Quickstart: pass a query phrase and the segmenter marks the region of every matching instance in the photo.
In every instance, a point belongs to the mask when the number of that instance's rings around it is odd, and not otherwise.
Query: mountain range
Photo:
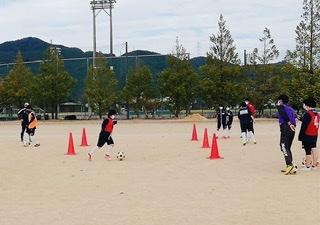
[[[34,37],[28,37],[18,40],[5,42],[0,44],[0,77],[4,78],[12,68],[18,52],[20,51],[26,66],[28,66],[34,74],[39,74],[39,64],[43,58],[45,52],[52,44]],[[126,78],[127,70],[134,69],[137,65],[144,66],[148,66],[152,73],[154,79],[156,82],[158,74],[168,67],[166,57],[168,56],[154,52],[139,50],[131,51],[127,55],[113,56],[106,54],[108,66],[112,66],[113,69],[119,82],[118,90],[120,90],[124,87]],[[74,100],[81,98],[84,88],[84,80],[88,69],[92,64],[92,57],[93,53],[92,51],[84,52],[81,49],[73,47],[68,47],[61,45],[53,45],[61,49],[61,56],[64,61],[65,69],[70,75],[79,81],[72,94]],[[205,63],[205,57],[198,57],[190,59],[191,64],[196,71]]]

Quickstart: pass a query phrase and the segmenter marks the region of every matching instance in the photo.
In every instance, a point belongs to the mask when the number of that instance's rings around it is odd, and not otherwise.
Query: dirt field
[[[42,144],[38,148],[24,147],[19,140],[20,126],[19,122],[0,122],[0,129],[0,225],[189,225],[285,225],[320,224],[320,170],[308,172],[301,171],[294,175],[284,175],[279,171],[285,167],[284,159],[279,149],[279,128],[276,120],[257,120],[255,127],[257,145],[250,143],[246,146],[242,146],[239,124],[236,118],[232,131],[232,137],[226,140],[219,138],[217,142],[219,154],[225,159],[208,160],[212,148],[202,148],[205,127],[208,129],[210,146],[216,126],[216,120],[200,120],[195,118],[176,120],[121,120],[115,127],[113,135],[115,146],[111,162],[104,159],[105,147],[94,154],[91,162],[87,161],[86,155],[97,142],[101,121],[40,121],[35,138]],[[300,166],[304,153],[296,135],[293,147],[295,163]],[[72,133],[76,155],[67,155],[70,131]],[[86,136],[90,146],[80,146],[83,128],[86,128]],[[126,156],[124,161],[115,160],[117,151],[124,151]],[[193,124],[196,124],[198,141],[191,141]]]

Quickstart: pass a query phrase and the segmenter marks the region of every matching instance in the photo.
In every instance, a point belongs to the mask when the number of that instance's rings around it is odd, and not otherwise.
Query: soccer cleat
[[[290,172],[290,174],[296,174],[298,169],[299,168],[295,165],[293,165],[293,167]],[[285,169],[281,170],[281,172],[285,173],[287,168],[287,166]]]
[[[316,171],[317,170],[317,166],[312,166],[311,169],[312,171]]]
[[[244,142],[243,145],[244,146],[248,143],[246,142]]]
[[[35,147],[39,147],[41,145],[38,143],[33,146]],[[30,144],[30,143],[29,142],[29,144]]]
[[[257,144],[256,140],[255,142],[254,140],[254,144]]]
[[[111,159],[110,155],[106,154],[105,155],[106,159],[110,161],[111,161]]]
[[[91,154],[89,153],[87,154],[88,158],[88,161],[91,161]]]
[[[292,165],[288,165],[285,170],[284,174],[287,175],[288,175],[293,168],[293,166]]]

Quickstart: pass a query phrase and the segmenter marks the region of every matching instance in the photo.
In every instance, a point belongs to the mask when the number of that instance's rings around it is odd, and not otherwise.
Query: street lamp
[[[112,56],[113,52],[113,41],[112,22],[112,10],[114,7],[114,3],[116,3],[116,0],[104,0],[102,1],[92,1],[90,2],[92,11],[93,11],[93,67],[95,67],[96,47],[96,17],[102,10],[106,12],[109,15],[110,19],[110,53]],[[109,9],[109,12],[106,11],[106,9]],[[97,12],[96,14],[96,10],[100,10]]]

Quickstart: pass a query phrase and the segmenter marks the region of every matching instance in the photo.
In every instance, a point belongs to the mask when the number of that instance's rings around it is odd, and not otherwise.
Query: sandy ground
[[[107,161],[104,157],[106,147],[95,153],[91,162],[87,161],[86,154],[96,144],[101,121],[40,121],[35,138],[42,144],[39,148],[24,147],[19,140],[20,122],[0,122],[0,225],[9,225],[169,225],[283,225],[320,224],[320,171],[305,172],[301,171],[294,175],[284,175],[280,171],[285,166],[283,157],[279,149],[279,128],[276,120],[258,120],[255,125],[257,144],[250,143],[243,147],[240,135],[239,123],[235,121],[231,138],[227,140],[218,139],[218,152],[224,159],[208,160],[213,148],[202,148],[205,127],[208,129],[210,146],[216,125],[215,120],[194,121],[190,120],[141,120],[121,121],[116,125],[113,136],[116,145],[112,157],[113,161]],[[300,166],[304,153],[296,136],[293,147],[295,163]],[[68,152],[69,136],[72,132],[76,155],[64,155]],[[86,136],[90,146],[80,146],[83,128],[86,128]],[[124,151],[126,156],[125,161],[118,161],[115,156],[118,151]],[[198,141],[191,141],[193,124],[196,124]]]

